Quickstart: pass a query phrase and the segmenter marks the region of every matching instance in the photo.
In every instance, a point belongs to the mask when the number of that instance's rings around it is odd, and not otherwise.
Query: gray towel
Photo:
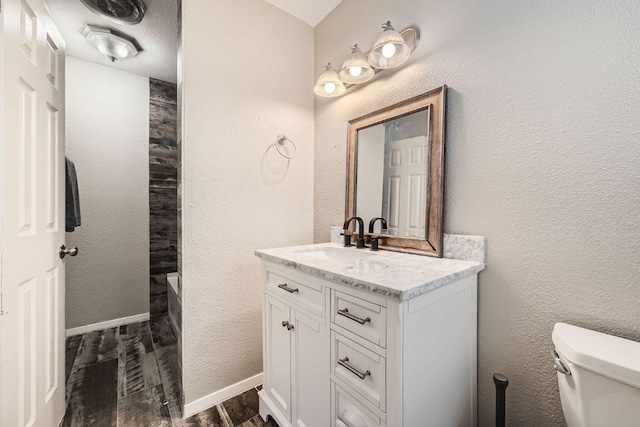
[[[66,162],[65,170],[66,192],[66,201],[65,205],[66,211],[66,232],[73,232],[75,228],[81,225],[80,203],[79,198],[79,192],[75,164],[67,158],[65,158]]]

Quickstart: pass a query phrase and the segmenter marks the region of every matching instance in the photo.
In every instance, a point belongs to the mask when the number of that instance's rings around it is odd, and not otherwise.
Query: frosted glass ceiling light
[[[346,89],[343,83],[339,78],[337,73],[333,66],[329,63],[326,67],[325,71],[321,74],[314,88],[314,91],[317,95],[325,97],[336,97],[345,93]]]
[[[120,61],[137,55],[143,50],[138,43],[135,38],[111,28],[93,25],[87,25],[83,28],[82,33],[90,44],[106,57],[113,62]]]
[[[386,23],[382,24],[383,32],[376,40],[372,49],[368,56],[368,61],[371,66],[378,69],[387,69],[394,68],[404,63],[409,57],[411,53],[411,48],[407,43],[402,35],[393,28],[390,21]]]
[[[339,73],[339,77],[341,81],[347,84],[359,84],[364,83],[372,79],[375,75],[374,71],[369,64],[367,58],[357,44],[351,47],[351,53],[345,60]]]

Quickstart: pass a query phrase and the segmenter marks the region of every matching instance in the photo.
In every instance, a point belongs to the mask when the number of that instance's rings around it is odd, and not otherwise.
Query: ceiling
[[[71,56],[125,71],[175,83],[177,79],[177,2],[173,0],[144,0],[146,11],[144,19],[138,25],[121,25],[105,19],[86,8],[80,0],[47,0],[54,20],[66,42],[66,53]],[[143,50],[138,56],[113,63],[91,46],[81,34],[81,30],[87,24],[109,26],[136,38]],[[343,0],[265,0],[268,2],[314,27],[331,12]]]
[[[54,20],[66,42],[66,53],[71,56],[125,71],[175,83],[177,79],[177,0],[144,0],[146,11],[144,19],[138,25],[122,25],[113,23],[92,12],[82,4],[81,0],[48,0],[51,13]],[[113,63],[91,46],[82,35],[81,31],[85,24],[109,26],[136,38],[143,50],[138,56],[119,62]]]
[[[343,1],[341,0],[265,0],[268,2],[305,22],[314,27],[319,23],[337,6]]]

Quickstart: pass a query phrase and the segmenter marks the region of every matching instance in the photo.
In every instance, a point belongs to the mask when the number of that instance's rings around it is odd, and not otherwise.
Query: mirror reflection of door
[[[425,194],[426,172],[425,151],[427,140],[426,135],[410,138],[386,142],[383,181],[382,216],[388,221],[388,234],[403,236],[418,237],[425,236]]]
[[[426,234],[426,215],[429,155],[429,110],[425,109],[405,116],[387,121],[358,131],[358,147],[356,209],[357,215],[366,220],[381,216],[387,220],[388,229],[385,233],[396,236],[424,238]],[[381,233],[379,222],[374,232]]]

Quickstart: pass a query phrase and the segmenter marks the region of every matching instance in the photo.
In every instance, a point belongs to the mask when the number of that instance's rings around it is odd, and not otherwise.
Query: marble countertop
[[[373,252],[367,249],[346,248],[337,243],[323,243],[319,244],[258,250],[254,253],[264,260],[300,271],[320,278],[402,300],[407,300],[468,276],[476,274],[485,268],[485,264],[477,261],[437,258],[387,251]]]

